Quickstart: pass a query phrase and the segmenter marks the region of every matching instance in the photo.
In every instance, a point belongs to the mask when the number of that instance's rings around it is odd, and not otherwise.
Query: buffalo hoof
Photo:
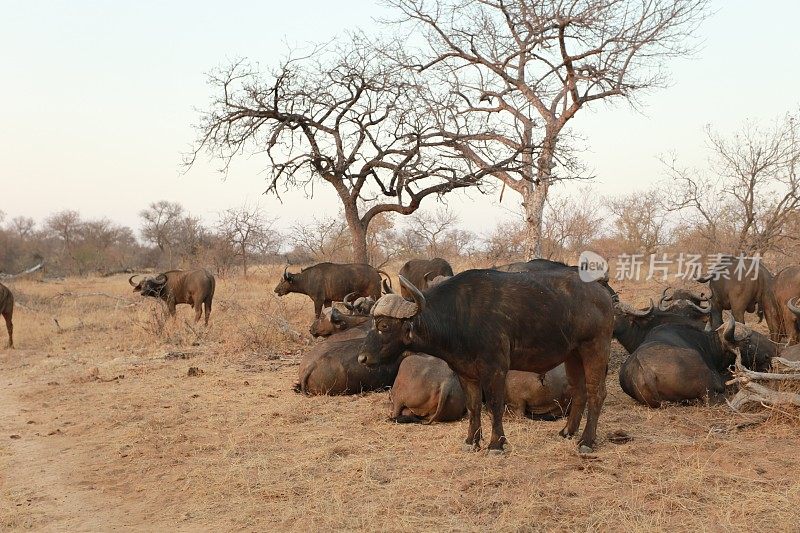
[[[500,456],[501,456],[505,454],[505,450],[503,449],[489,449],[488,452],[489,455]]]
[[[573,434],[567,432],[566,427],[559,432],[559,436],[566,439],[571,439],[573,436]]]
[[[472,444],[464,443],[461,448],[463,452],[474,452],[478,449],[476,445]]]
[[[594,450],[589,446],[583,444],[579,446],[579,453],[582,454],[588,454],[593,453]]]

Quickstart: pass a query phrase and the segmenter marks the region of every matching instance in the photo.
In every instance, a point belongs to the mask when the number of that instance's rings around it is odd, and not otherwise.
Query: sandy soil
[[[726,406],[671,406],[656,410],[637,405],[620,390],[615,374],[622,352],[615,346],[615,365],[608,379],[609,395],[600,423],[600,442],[596,454],[579,457],[574,443],[556,437],[562,423],[509,418],[506,425],[510,446],[504,457],[460,451],[467,422],[426,426],[390,424],[387,392],[344,397],[303,397],[291,391],[302,347],[296,335],[306,318],[278,320],[272,330],[249,333],[258,321],[266,291],[251,291],[253,284],[223,284],[210,330],[199,333],[183,321],[154,339],[148,330],[155,307],[135,299],[108,280],[89,280],[69,289],[76,293],[104,292],[132,303],[122,305],[104,295],[78,304],[49,300],[56,289],[21,283],[16,288],[23,306],[17,314],[18,350],[0,350],[0,528],[69,531],[143,530],[319,530],[323,529],[440,530],[633,530],[796,530],[800,519],[800,460],[797,421],[791,416],[775,417],[762,424],[746,425],[752,417],[732,413]],[[275,312],[292,318],[306,302],[297,298]],[[625,431],[634,439],[624,444],[612,444],[608,433]],[[190,366],[203,371],[189,377]],[[51,315],[61,317],[56,330]],[[259,346],[257,336],[270,341]]]

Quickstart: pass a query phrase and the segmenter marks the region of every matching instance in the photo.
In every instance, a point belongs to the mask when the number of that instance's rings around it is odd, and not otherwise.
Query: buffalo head
[[[777,345],[771,341],[765,336],[753,331],[744,324],[736,322],[731,315],[727,322],[716,330],[721,342],[722,347],[734,357],[737,352],[741,355],[743,364],[751,370],[764,371],[769,369],[772,357],[777,356]]]
[[[131,276],[129,279],[129,283],[133,288],[133,292],[140,292],[143,296],[160,297],[163,295],[166,283],[167,283],[167,276],[163,273],[153,278],[146,277],[135,284],[133,280],[136,276]]]
[[[669,294],[670,288],[665,288],[658,305],[660,311],[675,313],[693,319],[707,319],[711,312],[711,306],[707,302],[711,299],[703,294],[697,295],[688,290],[680,289],[673,290]]]
[[[409,281],[404,277],[400,275],[400,283],[411,292],[415,302],[411,302],[396,294],[388,294],[383,296],[376,302],[371,311],[374,321],[373,326],[367,335],[358,357],[359,362],[370,367],[393,361],[402,354],[412,342],[413,334],[413,318],[424,310],[426,302],[423,294]]]
[[[634,308],[628,304],[617,301],[614,306],[615,315],[614,330],[614,336],[618,337],[625,331],[639,323],[645,323],[653,316],[655,308],[653,300],[651,298],[649,308],[640,310]]]
[[[289,293],[293,291],[293,285],[295,281],[296,274],[288,273],[288,265],[284,271],[283,276],[281,280],[277,285],[273,291],[279,296],[284,296]]]
[[[334,306],[324,308],[320,314],[311,325],[309,331],[312,336],[317,337],[321,336],[325,337],[344,330],[348,329],[349,325],[345,320],[343,314]]]

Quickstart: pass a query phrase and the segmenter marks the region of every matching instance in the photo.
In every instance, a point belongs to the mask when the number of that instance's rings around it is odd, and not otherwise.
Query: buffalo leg
[[[324,300],[320,299],[315,299],[314,302],[315,314],[315,318],[318,318],[321,314],[323,308]]]
[[[465,442],[465,447],[470,447],[478,449],[481,438],[481,405],[482,399],[481,394],[481,390],[479,382],[459,376],[459,380],[465,394],[469,419],[469,424],[468,433]]]
[[[565,427],[561,430],[560,435],[566,438],[572,437],[579,429],[580,423],[586,404],[586,391],[585,374],[582,362],[580,358],[573,353],[565,361],[565,367],[568,384],[568,392],[571,398],[571,402],[568,419]]]
[[[8,348],[14,348],[13,339],[13,327],[12,316],[11,312],[6,312],[8,313],[3,313],[3,317],[4,317],[9,338],[8,343]]]
[[[710,314],[711,316],[711,328],[715,329],[722,325],[723,321],[722,316],[722,309],[720,304],[715,300],[717,299],[712,298],[711,303],[711,310]]]
[[[732,308],[731,311],[735,321],[744,324],[745,322],[745,309],[743,308]]]
[[[584,370],[586,391],[588,407],[587,422],[579,442],[579,446],[593,447],[595,441],[598,422],[602,406],[606,397],[606,389],[605,385],[610,351],[610,342],[599,340],[581,347],[581,357]]]
[[[208,326],[209,318],[210,318],[211,306],[212,303],[210,299],[209,299],[204,302],[205,318],[205,325]]]
[[[203,304],[199,302],[194,306],[195,316],[195,323],[199,322],[201,319],[203,310],[202,305]]]
[[[489,446],[489,450],[497,450],[502,451],[506,440],[502,422],[505,404],[505,391],[506,373],[498,370],[487,379],[483,384],[484,397],[486,398],[487,406],[492,419],[492,431]]]

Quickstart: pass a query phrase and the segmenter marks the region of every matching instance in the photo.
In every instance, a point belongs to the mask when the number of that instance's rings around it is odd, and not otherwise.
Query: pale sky
[[[279,216],[283,227],[311,215],[335,214],[339,208],[332,191],[320,185],[313,200],[300,193],[284,196],[284,203],[262,193],[266,187],[263,158],[240,159],[224,182],[213,165],[197,164],[186,176],[180,173],[181,155],[195,140],[196,108],[204,106],[210,96],[204,72],[241,55],[266,66],[278,62],[288,46],[326,40],[358,27],[375,29],[372,19],[387,13],[377,2],[353,0],[279,0],[230,2],[0,1],[0,209],[9,216],[24,215],[40,220],[61,209],[77,209],[87,218],[105,217],[138,228],[138,212],[152,201],[163,199],[180,202],[191,212],[212,223],[220,210],[247,202],[260,204],[269,214]],[[699,29],[704,46],[692,60],[673,60],[668,66],[674,85],[644,96],[640,111],[633,111],[623,103],[581,111],[571,126],[587,140],[584,160],[598,178],[593,185],[605,195],[645,188],[664,176],[657,155],[675,150],[684,164],[702,166],[705,160],[703,126],[709,122],[722,131],[730,131],[749,118],[768,121],[800,105],[800,40],[796,26],[800,15],[800,3],[787,0],[719,0],[715,14]],[[519,202],[509,193],[500,208],[495,197],[479,199],[481,210],[468,209],[474,202],[462,195],[450,201],[465,227],[480,232],[492,226]]]

